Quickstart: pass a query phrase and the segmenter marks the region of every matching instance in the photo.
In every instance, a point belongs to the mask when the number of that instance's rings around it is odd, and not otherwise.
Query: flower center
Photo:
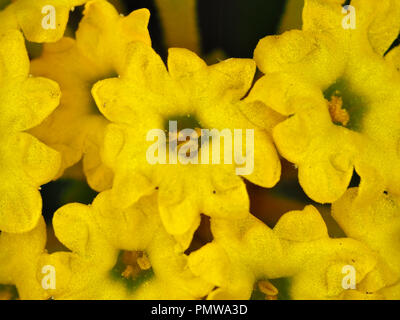
[[[347,126],[348,122],[349,124],[350,117],[346,109],[343,109],[343,100],[338,91],[335,92],[335,93],[328,102],[328,107],[330,115],[332,120],[335,124],[339,124],[343,126]]]
[[[179,133],[183,130],[185,129],[200,130],[202,127],[200,123],[197,119],[195,115],[189,114],[185,115],[180,115],[172,116],[166,119],[164,123],[164,131],[170,135],[175,133],[174,132],[170,132],[170,122],[176,122],[177,126],[177,132]]]
[[[202,127],[200,123],[194,115],[189,114],[184,116],[181,115],[170,117],[166,120],[164,125],[164,129],[167,134],[167,144],[172,143],[176,140],[176,147],[178,150],[184,144],[192,139],[194,140],[197,138],[198,143],[197,150],[199,150],[201,146],[201,131]],[[190,129],[193,131],[190,136],[183,130]],[[185,152],[188,157],[190,156],[189,151]],[[171,128],[175,125],[176,123],[176,128]],[[197,156],[197,153],[193,154]]]
[[[12,285],[0,285],[0,300],[18,300],[19,298],[18,292],[16,286]]]
[[[143,271],[149,270],[151,268],[151,264],[145,252],[141,251],[124,251],[122,255],[122,261],[125,266],[125,268],[121,275],[128,280],[129,278],[133,279],[137,278],[139,274]]]
[[[172,141],[177,140],[177,143],[178,147],[192,139],[196,138],[199,139],[201,136],[201,128],[195,128],[194,127],[193,132],[190,136],[186,136],[184,140],[184,135],[182,131],[174,132],[168,132],[168,142]]]
[[[351,91],[349,83],[343,79],[339,79],[325,91],[324,95],[327,101],[327,106],[333,123],[337,125],[345,127],[354,131],[360,132],[362,129],[362,122],[364,114],[369,110],[365,99]]]
[[[139,287],[142,283],[146,281],[154,275],[150,261],[147,255],[144,251],[126,251],[122,250],[119,254],[116,265],[114,267],[111,272],[113,277],[124,282],[128,289],[133,290]]]

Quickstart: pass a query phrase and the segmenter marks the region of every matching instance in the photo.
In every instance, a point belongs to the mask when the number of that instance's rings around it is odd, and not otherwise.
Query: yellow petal
[[[400,6],[397,0],[388,0],[380,1],[379,3],[371,1],[366,1],[354,0],[351,4],[356,9],[358,25],[368,30],[367,31],[369,41],[375,52],[382,56],[384,55],[398,36],[400,28]]]
[[[43,218],[40,218],[35,228],[28,232],[18,234],[2,232],[0,236],[0,284],[12,284],[16,286],[19,298],[23,300],[32,299],[36,300],[40,299],[44,299],[48,296],[45,291],[41,286],[41,282],[36,280],[36,273],[40,257],[44,250],[46,242],[46,226]]]
[[[206,280],[214,284],[219,287],[223,287],[228,285],[228,276],[231,271],[231,262],[229,258],[225,252],[218,244],[214,243],[210,243],[205,245],[202,249],[194,252],[190,255],[188,263],[189,263],[189,266],[194,273],[198,275],[205,275]]]
[[[87,0],[56,0],[51,4],[54,11],[44,10],[49,4],[47,0],[39,0],[35,1],[23,0],[17,0],[13,5],[18,22],[26,37],[29,41],[36,42],[54,42],[58,40],[63,36],[68,20],[70,8],[87,2]],[[46,19],[47,15],[50,15],[54,12],[55,18],[55,28],[44,28],[42,22],[48,24]]]
[[[194,76],[197,72],[201,72],[201,70],[206,69],[207,65],[200,57],[191,51],[186,49],[178,48],[170,48],[168,51],[168,70],[172,78],[176,79],[181,81]]]
[[[54,229],[58,239],[70,249],[80,254],[84,255],[86,252],[89,239],[89,232],[86,221],[89,217],[89,209],[85,206],[81,204],[70,204],[63,207],[56,211],[54,215],[53,222]]]
[[[260,41],[254,53],[254,58],[258,66],[264,73],[285,72],[294,72],[308,78],[307,80],[318,85],[326,86],[333,82],[343,71],[345,67],[345,57],[342,49],[335,48],[341,43],[332,43],[332,39],[329,35],[325,35],[296,30],[291,30],[279,36],[268,36]]]
[[[282,239],[293,241],[313,241],[325,238],[329,237],[328,236],[327,228],[324,221],[318,211],[312,206],[308,206],[302,211],[293,211],[285,214],[278,222],[274,229],[277,235]]]

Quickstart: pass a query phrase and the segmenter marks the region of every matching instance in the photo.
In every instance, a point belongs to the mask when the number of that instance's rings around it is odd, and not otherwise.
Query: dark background
[[[198,0],[197,5],[198,27],[199,25],[202,48],[202,54],[206,55],[210,53],[215,49],[222,49],[230,57],[251,58],[258,41],[265,36],[277,33],[276,32],[287,0]],[[154,47],[158,53],[165,57],[167,49],[163,39],[161,25],[156,5],[153,0],[121,0],[123,8],[122,13],[126,15],[136,9],[145,8],[149,9],[151,13],[149,28]],[[80,7],[71,14],[71,20],[70,24],[76,28],[82,15],[82,7]]]

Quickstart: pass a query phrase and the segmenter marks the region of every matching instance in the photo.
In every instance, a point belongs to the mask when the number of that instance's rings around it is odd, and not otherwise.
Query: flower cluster
[[[400,3],[396,0],[351,0],[351,8],[343,9],[343,0],[305,0],[302,29],[262,38],[254,52],[254,59],[230,58],[209,66],[198,54],[183,48],[170,48],[165,60],[153,49],[148,27],[150,12],[146,9],[135,10],[125,17],[107,0],[14,0],[0,12],[0,299],[396,299],[400,298],[400,47],[391,47],[400,30]],[[252,212],[250,187],[274,190],[276,185],[288,179],[294,167],[298,172],[298,180],[309,201],[283,212],[274,223]],[[69,175],[73,169],[75,178],[82,179],[98,193],[91,204],[70,203],[58,209],[49,224],[42,216],[41,186]],[[84,5],[83,16],[73,38],[66,36],[69,10]],[[355,10],[357,19],[355,28],[345,26],[343,10]],[[40,56],[29,59],[27,41],[42,44]],[[49,250],[49,231],[54,232],[63,250]],[[168,0],[160,6],[163,20],[175,13]],[[275,203],[263,210],[272,216],[279,205]],[[188,46],[197,47],[198,39],[191,39]],[[263,75],[256,78],[257,66]]]

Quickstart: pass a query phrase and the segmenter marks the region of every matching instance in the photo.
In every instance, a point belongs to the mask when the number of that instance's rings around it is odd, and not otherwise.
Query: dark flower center
[[[360,132],[362,129],[362,124],[363,116],[368,110],[367,102],[363,98],[352,91],[348,82],[343,79],[339,79],[324,92],[324,95],[326,99],[329,112],[333,123],[345,127],[354,131]]]
[[[139,287],[143,283],[150,279],[154,275],[150,261],[147,255],[144,251],[127,251],[121,250],[118,256],[117,262],[111,272],[112,277],[117,280],[122,282],[126,285],[129,290],[133,291]]]

